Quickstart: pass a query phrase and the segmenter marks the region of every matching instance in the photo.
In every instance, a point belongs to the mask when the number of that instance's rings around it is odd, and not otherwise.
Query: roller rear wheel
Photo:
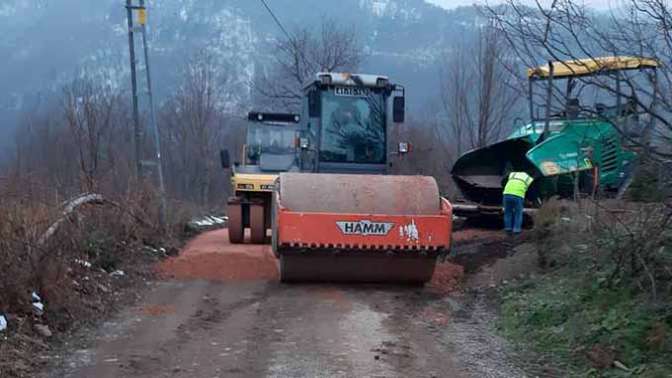
[[[235,244],[240,244],[244,242],[244,232],[243,219],[242,208],[241,204],[229,204],[227,213],[228,215],[228,229],[229,239],[230,243]]]
[[[251,241],[252,244],[264,244],[266,237],[266,232],[265,211],[264,206],[260,204],[251,204],[249,208],[250,208],[250,219]]]
[[[387,256],[383,254],[360,254],[353,256],[343,256],[339,254],[320,253],[316,254],[308,252],[297,254],[282,254],[280,258],[280,275],[281,281],[286,283],[297,282],[348,282],[371,283],[390,283],[416,285],[422,285],[431,280],[435,268],[436,258],[425,256],[406,257],[396,256]]]

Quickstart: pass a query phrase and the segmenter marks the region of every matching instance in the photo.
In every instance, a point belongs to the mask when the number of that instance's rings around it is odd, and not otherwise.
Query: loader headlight
[[[237,184],[237,189],[248,190],[252,190],[254,189],[254,185],[252,184]]]
[[[332,83],[332,79],[331,75],[327,74],[323,75],[320,75],[320,80],[323,85],[331,85]]]
[[[265,184],[260,186],[262,190],[274,190],[274,185],[272,184]]]

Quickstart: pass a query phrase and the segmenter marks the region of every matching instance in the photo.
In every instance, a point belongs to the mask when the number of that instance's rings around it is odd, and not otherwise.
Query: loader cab
[[[298,147],[296,142],[300,118],[299,114],[264,113],[256,112],[249,112],[248,117],[246,143],[243,148],[243,168],[261,173],[287,171],[297,167],[297,151]]]
[[[404,91],[402,87],[390,84],[389,79],[384,76],[355,74],[327,73],[319,73],[316,79],[305,87],[304,114],[308,115],[300,140],[302,171],[337,173],[386,173],[389,154],[388,150],[389,120],[399,123],[404,121]]]

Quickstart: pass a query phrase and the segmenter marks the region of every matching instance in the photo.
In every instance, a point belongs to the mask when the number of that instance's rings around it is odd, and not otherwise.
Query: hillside
[[[14,123],[14,117],[24,109],[30,109],[41,93],[59,91],[61,86],[84,69],[120,86],[128,86],[128,54],[125,11],[120,0],[64,0],[56,3],[43,0],[6,0],[0,7],[0,56],[6,57],[0,77],[4,90],[0,95],[0,120],[6,132]],[[279,18],[290,31],[304,26],[315,27],[325,18],[335,19],[346,28],[355,27],[367,56],[361,71],[385,73],[408,87],[410,110],[417,109],[435,96],[438,90],[437,73],[441,52],[448,42],[473,30],[477,16],[473,8],[460,8],[449,11],[419,0],[343,0],[339,7],[307,0],[276,0],[269,2]],[[230,87],[227,110],[241,113],[250,107],[250,95],[247,83],[262,69],[270,54],[269,45],[281,33],[262,5],[256,1],[178,0],[157,0],[150,2],[150,41],[158,95],[162,97],[172,89],[178,74],[176,67],[196,50],[205,48],[215,55],[229,80]]]

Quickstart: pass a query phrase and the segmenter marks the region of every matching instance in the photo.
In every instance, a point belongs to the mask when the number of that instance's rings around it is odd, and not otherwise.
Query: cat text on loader
[[[246,140],[242,153],[242,162],[235,162],[231,171],[232,195],[227,202],[228,228],[230,242],[236,244],[245,242],[245,228],[250,228],[250,242],[254,244],[261,244],[266,242],[267,231],[271,224],[271,199],[275,181],[279,173],[296,167],[297,147],[296,143],[297,127],[301,117],[297,114],[288,114],[249,112]],[[228,151],[224,150],[221,154],[222,166],[226,169],[230,168],[230,160]]]
[[[280,262],[281,281],[285,282],[310,281],[387,282],[421,284],[431,279],[437,259],[450,253],[452,210],[450,203],[440,196],[436,181],[432,177],[387,175],[391,156],[408,153],[408,144],[402,142],[392,151],[388,147],[392,124],[404,122],[404,87],[391,84],[385,76],[330,73],[322,73],[305,87],[304,112],[299,128],[298,173],[290,172],[280,173],[274,194],[272,247]]]

